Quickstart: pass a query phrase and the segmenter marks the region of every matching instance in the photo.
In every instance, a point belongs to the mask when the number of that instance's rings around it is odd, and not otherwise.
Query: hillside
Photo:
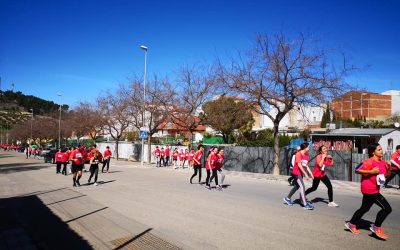
[[[59,105],[51,101],[49,101],[30,95],[24,95],[21,91],[15,92],[8,90],[10,91],[0,91],[0,127],[8,129],[14,124],[21,122],[27,119],[31,116],[32,108],[35,115],[44,115],[49,114],[55,112],[59,110]],[[63,110],[68,110],[69,106],[67,105],[63,105]]]

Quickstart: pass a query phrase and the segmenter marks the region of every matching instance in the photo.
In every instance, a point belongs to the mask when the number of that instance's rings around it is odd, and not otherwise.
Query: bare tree
[[[170,100],[168,109],[170,110],[169,115],[173,123],[179,128],[189,131],[191,135],[190,139],[190,143],[192,142],[192,138],[194,133],[200,124],[200,120],[197,113],[202,106],[206,101],[210,100],[215,91],[214,90],[215,84],[207,67],[196,65],[191,67],[187,66],[181,67],[178,72],[178,79],[175,89],[169,88],[171,93],[169,95],[171,96]]]
[[[79,117],[80,116],[85,118],[81,121],[80,126],[84,127],[84,129],[94,142],[95,142],[98,136],[102,133],[104,126],[105,123],[104,118],[101,113],[101,111],[97,105],[87,102],[80,102],[77,108],[75,109],[76,113],[79,113]]]
[[[297,105],[320,105],[349,89],[347,84],[343,83],[343,78],[349,69],[345,64],[339,71],[328,59],[328,54],[301,35],[295,40],[291,41],[287,40],[284,35],[278,35],[271,38],[264,35],[258,35],[255,46],[246,55],[239,55],[238,59],[232,59],[231,63],[227,66],[220,64],[219,80],[224,83],[224,87],[229,89],[253,103],[253,109],[260,114],[265,115],[273,122],[274,150],[274,161],[273,175],[279,175],[279,125],[282,119]],[[275,110],[273,115],[271,109]]]
[[[130,86],[130,96],[129,109],[133,124],[138,130],[142,127],[148,127],[148,162],[150,162],[151,156],[151,137],[158,131],[161,124],[167,119],[168,111],[164,104],[169,101],[170,97],[169,92],[167,89],[169,85],[167,79],[159,79],[155,75],[152,80],[148,81],[146,88],[146,99],[144,104],[143,101],[143,88],[140,80],[138,79],[134,80]],[[143,103],[145,108],[144,117],[143,116]]]
[[[98,97],[97,102],[102,112],[102,115],[104,119],[104,128],[110,135],[115,141],[116,145],[115,150],[117,161],[119,157],[119,141],[128,127],[130,126],[132,122],[129,110],[129,91],[125,87],[121,85],[115,93],[108,92],[103,96]]]

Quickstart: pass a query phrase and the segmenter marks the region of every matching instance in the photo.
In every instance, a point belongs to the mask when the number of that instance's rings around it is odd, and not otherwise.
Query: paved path
[[[355,236],[344,230],[343,224],[359,206],[361,201],[358,184],[346,182],[334,182],[335,201],[341,205],[338,209],[326,206],[326,189],[322,184],[320,189],[308,197],[314,200],[316,210],[307,212],[298,205],[288,207],[282,204],[282,197],[290,191],[285,179],[267,175],[228,172],[226,179],[227,187],[222,191],[213,190],[209,191],[197,184],[190,185],[187,181],[192,171],[141,165],[136,163],[112,161],[110,174],[100,174],[101,185],[97,186],[90,185],[72,189],[72,177],[56,175],[54,165],[40,163],[36,160],[25,160],[21,154],[0,152],[0,206],[7,215],[15,215],[17,223],[9,223],[8,228],[18,228],[20,233],[14,237],[18,239],[25,237],[27,244],[33,247],[67,249],[73,247],[103,249],[179,249],[307,249],[311,248],[326,249],[341,249],[345,248],[364,249],[397,249],[400,242],[400,200],[399,191],[394,189],[382,190],[394,210],[383,225],[390,237],[386,242],[372,238],[367,230],[363,230],[361,235]],[[374,207],[365,217],[364,229],[373,220],[378,209]],[[1,235],[0,242],[0,250],[6,240],[13,237]],[[89,178],[86,172],[82,180]]]

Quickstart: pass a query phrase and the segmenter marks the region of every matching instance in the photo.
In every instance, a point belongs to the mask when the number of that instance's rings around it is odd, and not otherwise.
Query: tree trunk
[[[119,138],[116,138],[115,145],[115,154],[117,161],[119,158]]]
[[[273,166],[273,175],[280,175],[279,164],[279,123],[274,123],[273,138],[274,136],[274,149]]]
[[[147,162],[150,163],[151,163],[151,134],[148,134],[147,142],[148,146],[148,151],[147,149],[148,153]]]

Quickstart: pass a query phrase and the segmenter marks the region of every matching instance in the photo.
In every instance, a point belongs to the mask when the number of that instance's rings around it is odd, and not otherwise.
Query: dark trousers
[[[165,161],[165,165],[163,166],[168,166],[169,165],[170,157],[171,156],[166,156]]]
[[[381,209],[378,213],[374,224],[377,227],[381,227],[381,226],[383,222],[390,213],[391,213],[392,209],[390,205],[384,197],[379,193],[375,194],[363,194],[362,204],[360,208],[356,211],[350,221],[351,224],[357,225],[361,219],[363,215],[369,211],[373,204],[375,204],[382,208]]]
[[[60,173],[61,168],[61,164],[63,163],[60,162],[56,162],[56,173]]]
[[[162,156],[160,159],[160,167],[164,166],[165,167],[166,166],[165,161],[165,160]]]
[[[99,167],[98,164],[94,164],[90,165],[90,170],[89,168],[90,174],[90,178],[89,176],[88,182],[90,182],[92,177],[94,176],[94,182],[97,182],[98,176]]]
[[[325,175],[325,176],[321,178],[317,177],[314,178],[313,181],[312,187],[308,188],[305,193],[306,196],[310,193],[317,190],[318,187],[321,180],[324,183],[328,190],[328,194],[329,202],[332,202],[333,200],[333,190],[332,185],[329,178]]]
[[[397,175],[399,175],[399,178],[400,176],[400,169],[397,170],[392,170],[391,174],[386,180],[384,186],[388,186],[386,185]],[[399,189],[400,187],[400,178],[399,179]]]
[[[67,175],[67,168],[66,170],[67,166],[67,162],[63,162],[62,164],[63,164],[62,174]]]
[[[110,159],[109,157],[108,159],[104,159],[103,161],[102,172],[104,172],[104,168],[106,167],[106,171],[108,172],[109,171]]]
[[[211,186],[210,185],[210,176],[212,172],[212,176],[211,177],[216,179],[215,180],[216,185],[218,185],[218,180],[217,169],[215,168],[211,170],[205,170],[207,171],[206,184],[207,186]]]
[[[199,183],[201,183],[201,178],[202,174],[201,165],[196,165],[192,168],[194,168],[194,173],[191,177],[190,179],[190,183],[192,183],[192,179],[197,175],[198,172],[199,176]]]

